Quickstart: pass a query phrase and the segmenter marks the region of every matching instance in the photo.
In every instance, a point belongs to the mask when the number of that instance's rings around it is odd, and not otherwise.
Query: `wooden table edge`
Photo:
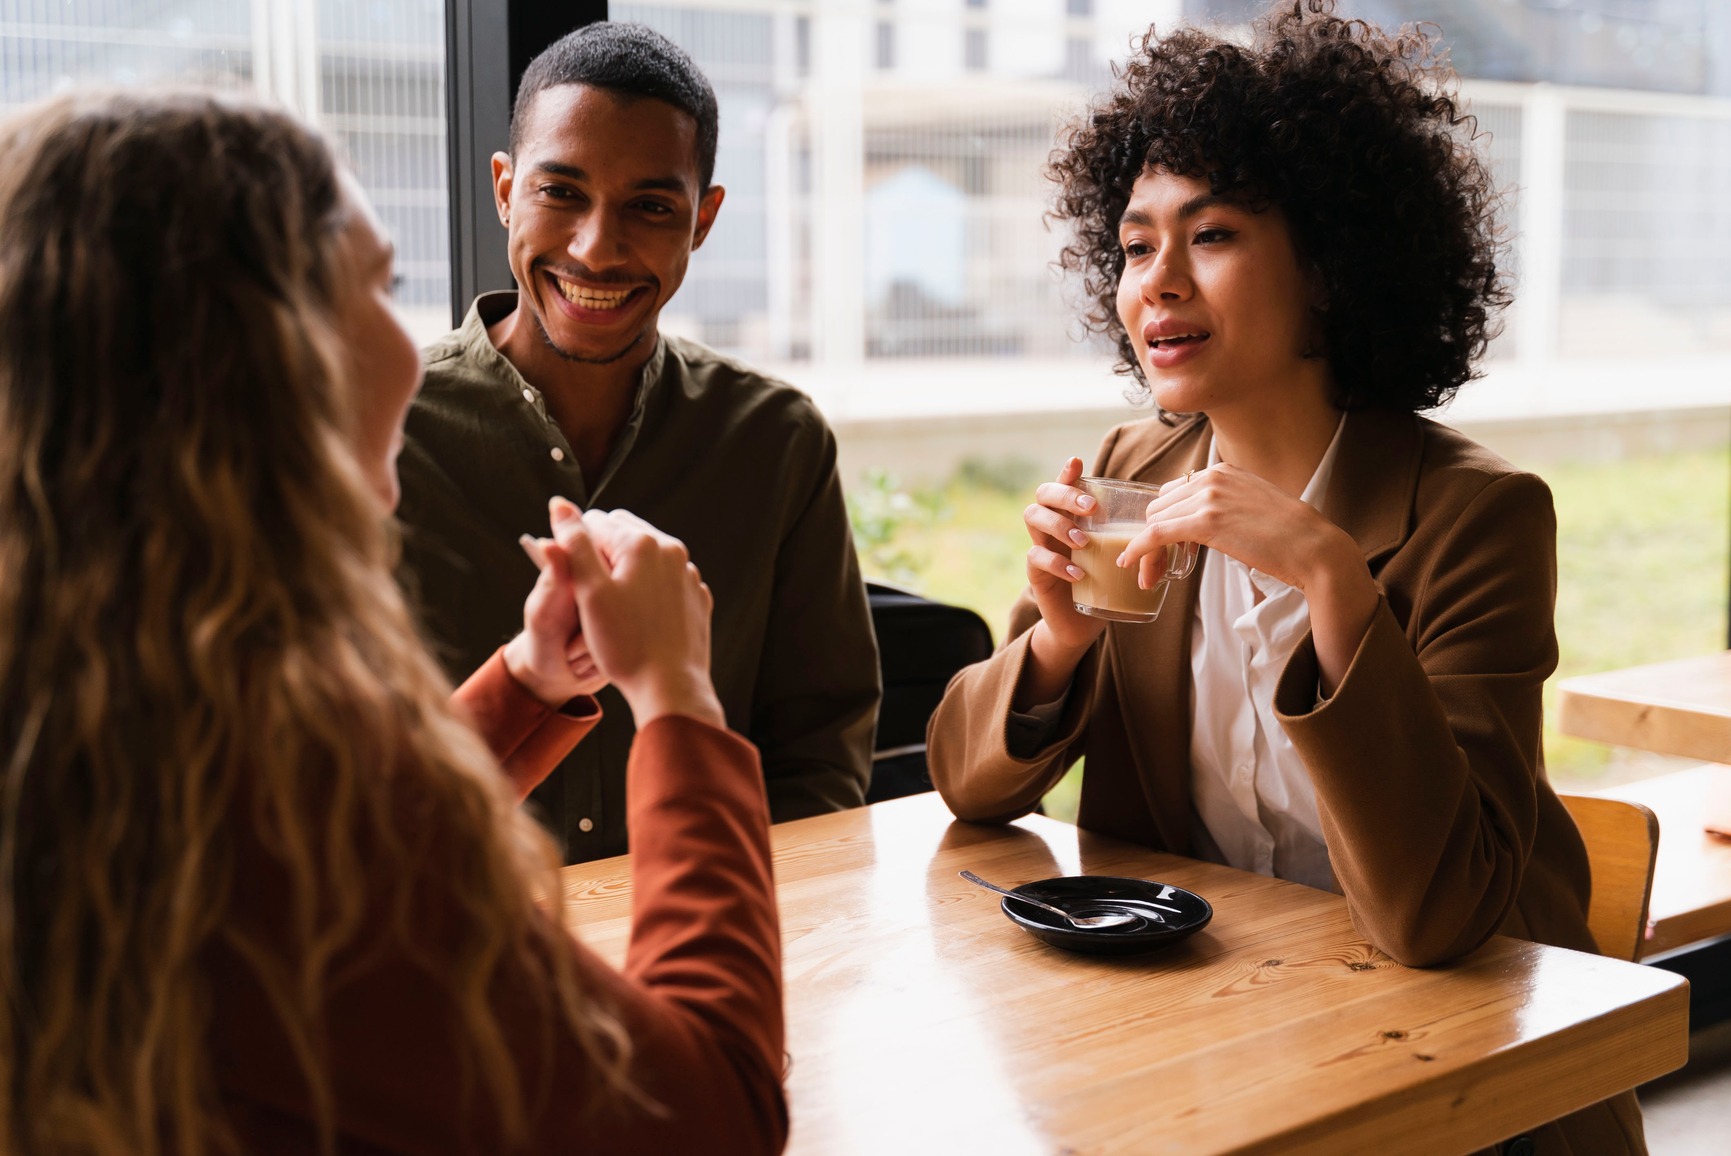
[[[1726,933],[1725,929],[1731,926],[1731,897],[1717,902],[1653,920],[1651,938],[1643,940],[1639,954],[1642,959],[1678,948],[1716,938]]]
[[[1572,685],[1573,679],[1558,684],[1557,731],[1569,736],[1612,745],[1713,762],[1731,761],[1731,714],[1635,695],[1614,694]],[[1676,720],[1656,725],[1649,716],[1656,711],[1682,717],[1725,734],[1710,739],[1674,734]],[[1617,716],[1616,722],[1606,722],[1604,713]]]
[[[1339,1156],[1350,1153],[1385,1154],[1386,1130],[1378,1122],[1390,1114],[1430,1116],[1414,1130],[1402,1156],[1468,1156],[1681,1068],[1688,1060],[1689,982],[1678,975],[1674,981],[1641,1001],[1614,1008],[1596,1017],[1505,1048],[1470,1069],[1447,1070],[1419,1086],[1395,1090],[1305,1124],[1293,1132],[1237,1150],[1234,1156],[1281,1153],[1296,1156]],[[1568,1092],[1551,1098],[1535,1121],[1530,1088],[1516,1088],[1512,1072],[1547,1068],[1543,1089]],[[1581,1047],[1580,1036],[1606,1027],[1613,1020],[1619,1046],[1609,1054],[1618,1062],[1613,1068],[1604,1064],[1606,1047]]]

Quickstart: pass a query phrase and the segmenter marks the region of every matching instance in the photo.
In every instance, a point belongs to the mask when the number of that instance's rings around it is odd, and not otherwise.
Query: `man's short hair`
[[[568,34],[537,55],[524,72],[514,103],[510,129],[510,153],[515,157],[529,110],[540,92],[559,85],[585,84],[631,100],[649,98],[664,101],[695,119],[697,127],[696,155],[701,190],[708,190],[713,176],[718,136],[718,105],[712,86],[688,54],[663,35],[640,23],[594,22]]]

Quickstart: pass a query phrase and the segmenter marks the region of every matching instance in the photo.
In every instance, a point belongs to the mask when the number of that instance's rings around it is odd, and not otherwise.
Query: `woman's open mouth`
[[[1188,360],[1200,352],[1212,336],[1209,332],[1201,330],[1185,331],[1156,336],[1147,336],[1148,357],[1152,366],[1159,369],[1171,368]]]

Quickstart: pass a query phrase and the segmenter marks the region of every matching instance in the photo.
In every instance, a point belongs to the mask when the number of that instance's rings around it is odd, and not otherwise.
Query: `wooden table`
[[[1620,746],[1731,764],[1731,651],[1727,652],[1570,678],[1558,683],[1558,729],[1567,734]]]
[[[1602,795],[1645,804],[1658,815],[1660,836],[1649,910],[1647,937],[1641,949],[1642,958],[1731,933],[1731,841],[1708,834],[1702,825],[1706,816],[1731,816],[1731,766],[1707,765],[1597,792]]]
[[[1660,970],[1499,937],[1450,967],[1413,971],[1394,964],[1355,933],[1339,896],[1093,836],[1037,815],[1000,828],[954,823],[936,794],[781,825],[773,831],[784,936],[793,1153],[815,1156],[1034,1156],[1175,1153],[1467,1153],[1679,1067],[1686,1060],[1686,984]],[[1105,959],[1067,954],[1034,941],[1000,914],[997,899],[956,877],[963,867],[1006,885],[1079,872],[1147,877],[1196,890],[1215,905],[1214,924],[1185,943],[1144,957]],[[616,964],[623,959],[628,931],[629,867],[623,857],[565,869],[583,940]]]

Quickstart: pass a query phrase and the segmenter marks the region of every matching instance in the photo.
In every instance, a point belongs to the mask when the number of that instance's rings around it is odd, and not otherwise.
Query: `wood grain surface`
[[[1563,733],[1606,743],[1660,753],[1731,763],[1731,651],[1711,655],[1575,677],[1558,683],[1558,727]]]
[[[1680,977],[1650,968],[1499,937],[1463,961],[1440,969],[1402,969],[1357,935],[1339,896],[1102,838],[1035,815],[1003,828],[956,823],[934,793],[781,825],[774,830],[787,992],[791,1153],[827,1156],[1095,1156],[1166,1153],[1467,1153],[1681,1066],[1687,1055],[1687,987]],[[956,877],[964,867],[1005,886],[1074,873],[1125,875],[1172,883],[1200,893],[1216,908],[1213,925],[1184,943],[1146,956],[1110,959],[1069,954],[1036,942],[1003,917],[996,898]],[[629,862],[625,857],[566,868],[579,936],[608,960],[622,962],[629,933]]]
[[[1731,817],[1731,766],[1708,765],[1602,791],[1603,796],[1642,803],[1658,815],[1661,834],[1648,915],[1648,936],[1641,948],[1643,957],[1716,936],[1731,934],[1731,841],[1707,834],[1704,824],[1716,816]]]

